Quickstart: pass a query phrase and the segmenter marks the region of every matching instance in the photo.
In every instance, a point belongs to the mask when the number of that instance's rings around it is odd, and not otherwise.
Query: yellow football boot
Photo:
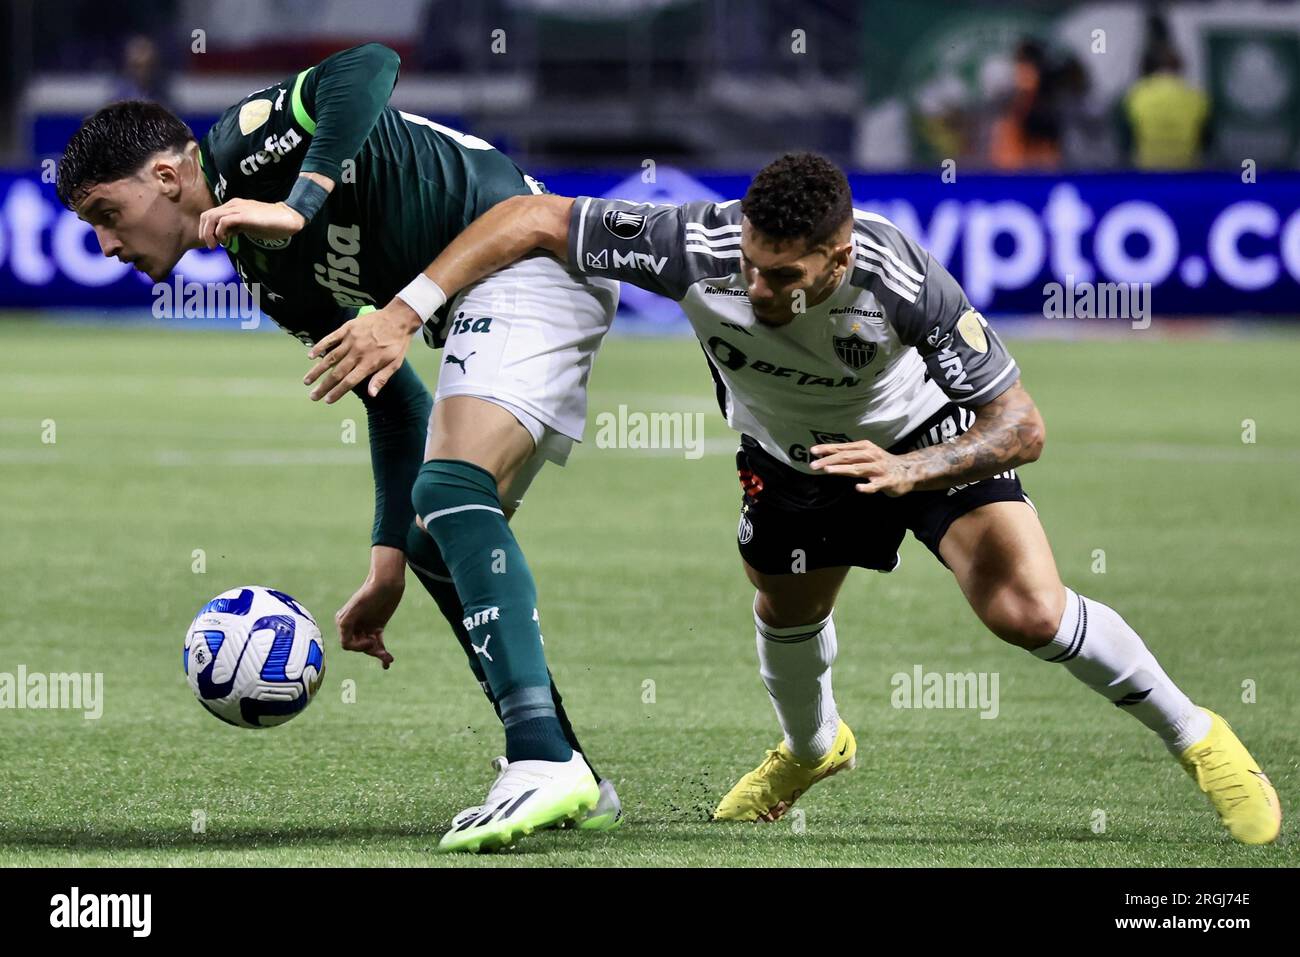
[[[1203,709],[1211,717],[1211,728],[1205,738],[1183,751],[1179,759],[1184,768],[1210,800],[1224,826],[1238,842],[1257,845],[1271,843],[1279,834],[1282,814],[1279,798],[1270,781],[1225,720],[1216,713]]]
[[[853,769],[856,762],[856,741],[849,728],[841,719],[831,751],[819,763],[808,765],[798,763],[782,740],[776,749],[767,751],[765,760],[754,770],[744,775],[722,800],[713,815],[713,820],[758,821],[776,822],[814,784],[841,771]]]

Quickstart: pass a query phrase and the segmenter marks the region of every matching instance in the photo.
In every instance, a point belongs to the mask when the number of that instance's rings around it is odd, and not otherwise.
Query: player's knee
[[[434,535],[434,529],[430,527],[430,517],[447,510],[459,510],[467,507],[488,508],[502,514],[495,478],[486,470],[463,461],[432,459],[422,466],[412,488],[411,499],[415,512],[429,534]]]
[[[798,595],[770,593],[759,590],[756,595],[755,612],[764,623],[773,628],[783,628],[796,627],[825,620],[833,610],[834,600],[814,595]]]
[[[445,491],[445,487],[436,473],[421,469],[412,488],[411,498],[417,521],[422,529],[427,530],[426,520],[422,517],[437,510]]]
[[[406,539],[406,555],[408,564],[416,571],[426,574],[432,574],[442,577],[449,575],[439,547],[430,534],[419,524],[413,521],[408,527]]]
[[[1002,640],[1025,649],[1035,649],[1047,645],[1056,635],[1063,611],[1059,601],[1049,594],[1028,593],[1012,595],[997,602],[983,615],[987,627]]]

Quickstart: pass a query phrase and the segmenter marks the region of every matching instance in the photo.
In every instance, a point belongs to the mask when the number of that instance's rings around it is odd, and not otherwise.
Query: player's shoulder
[[[232,186],[282,178],[278,173],[293,177],[303,155],[312,133],[296,114],[294,103],[296,76],[251,92],[226,110],[203,137],[203,141],[219,172]],[[231,195],[243,195],[242,189],[234,188]]]
[[[680,208],[683,222],[686,227],[694,227],[706,229],[724,229],[739,231],[744,217],[739,199],[726,201],[693,201],[682,204]]]
[[[684,204],[680,207],[681,229],[681,250],[684,274],[693,283],[728,275],[738,271],[741,255],[740,248],[743,216],[740,200],[721,202],[699,201]]]
[[[680,302],[701,281],[730,276],[740,270],[741,214],[739,202],[698,201],[662,204],[593,197],[577,197],[569,235],[569,258],[584,271],[626,281]]]
[[[875,212],[855,208],[853,212],[853,270],[851,282],[855,285],[873,292],[884,292],[909,303],[916,303],[930,267],[930,256],[920,245],[889,219]]]
[[[591,197],[578,197],[576,201],[579,218],[598,217],[608,232],[621,239],[632,240],[648,229],[655,233],[718,231],[739,233],[743,216],[739,200],[719,201],[700,200],[681,203],[661,203],[623,199]]]

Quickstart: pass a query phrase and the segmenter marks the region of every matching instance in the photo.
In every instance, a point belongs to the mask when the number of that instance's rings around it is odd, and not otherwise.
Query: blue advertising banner
[[[1300,174],[1261,171],[1258,182],[1245,183],[1237,174],[1120,174],[999,176],[962,174],[949,184],[930,174],[858,175],[851,177],[856,205],[887,217],[931,251],[962,283],[974,305],[989,314],[1043,314],[1053,289],[1100,283],[1149,284],[1150,310],[1157,316],[1300,315]],[[0,173],[0,309],[151,307],[153,284],[124,264],[102,256],[91,229],[59,205],[52,186],[37,173]],[[627,176],[556,171],[541,175],[550,190],[559,194],[613,196],[644,202],[674,203],[697,199],[733,199],[742,195],[749,177],[737,175],[697,175],[662,167]],[[676,306],[625,285],[623,314],[654,326],[681,322]],[[180,266],[188,282],[229,282],[235,277],[223,251],[189,253]]]

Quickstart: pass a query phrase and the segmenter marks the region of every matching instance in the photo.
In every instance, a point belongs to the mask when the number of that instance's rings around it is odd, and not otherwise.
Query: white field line
[[[1300,462],[1300,448],[1289,446],[1207,444],[1131,441],[1056,443],[1048,446],[1048,455],[1080,455],[1105,460],[1161,461],[1200,464],[1288,464]],[[346,448],[278,448],[274,446],[209,450],[162,447],[123,456],[138,465],[144,456],[161,466],[231,465],[240,467],[351,464],[369,461],[365,442]],[[617,416],[619,404],[626,406],[629,413],[704,412],[710,432],[722,426],[710,394],[630,393],[612,401],[604,398],[590,407],[586,441],[574,451],[582,457],[684,457],[688,449],[596,448],[597,416],[604,412]],[[164,377],[171,393],[206,397],[237,396],[283,396],[291,400],[302,396],[297,383],[276,377]],[[159,379],[144,376],[113,374],[91,378],[70,375],[18,376],[0,379],[0,394],[9,388],[21,392],[30,385],[43,394],[69,389],[103,388],[106,395],[124,392],[142,395],[157,394]],[[0,435],[30,435],[25,448],[0,448],[0,464],[82,464],[73,447],[38,446],[40,423],[37,418],[0,418]],[[131,418],[114,420],[94,426],[89,437],[183,435],[184,423]],[[271,405],[262,416],[241,426],[244,416],[233,417],[223,426],[196,425],[195,438],[260,438],[264,429],[273,432],[281,426]],[[734,455],[739,437],[729,434],[704,440],[702,451],[705,456]],[[336,410],[359,421],[364,411],[358,404],[355,409]],[[118,440],[114,451],[129,449],[130,443]]]
[[[1066,444],[1064,449],[1081,451],[1091,455],[1121,459],[1136,459],[1146,461],[1171,461],[1210,464],[1250,464],[1259,462],[1272,464],[1300,462],[1300,449],[1291,447],[1271,448],[1265,445],[1211,446],[1192,443],[1146,443],[1091,442]]]
[[[290,424],[269,415],[254,421],[244,421],[242,417],[215,423],[208,421],[197,423],[173,419],[114,418],[110,420],[98,419],[89,430],[77,433],[91,439],[134,437],[159,439],[163,437],[182,442],[189,440],[211,444],[257,443],[264,439],[269,443],[284,436],[287,428],[295,430],[293,436],[298,444],[302,444],[303,438],[314,432],[319,440],[331,435],[338,439],[340,423],[347,418],[358,424],[365,422],[365,411],[359,405],[353,415],[343,414],[336,422],[325,416],[315,422],[296,421]],[[41,433],[43,416],[35,416],[23,419],[0,418],[0,435],[37,436]],[[76,421],[76,414],[59,413],[51,417],[59,424]]]
[[[146,372],[132,375],[96,372],[92,375],[16,375],[0,378],[0,393],[15,393],[23,395],[76,394],[91,392],[105,396],[132,395],[154,396],[160,394],[218,398],[306,395],[307,390],[300,380],[279,376],[255,377],[210,377]]]
[[[138,455],[125,455],[109,459],[97,454],[92,458],[51,446],[22,449],[0,449],[0,465],[47,465],[74,466],[81,469],[93,466],[129,464],[134,467],[148,466],[169,467],[287,467],[302,466],[311,467],[349,465],[368,465],[370,460],[367,448],[282,450],[276,449],[234,449],[209,452],[175,449],[152,449],[143,451]]]
[[[602,412],[617,415],[619,406],[626,406],[629,412],[700,412],[708,416],[719,417],[718,405],[712,393],[703,393],[699,395],[683,394],[667,394],[633,393],[606,399],[602,392],[599,402],[589,401],[590,410],[589,419]]]
[[[287,450],[271,448],[230,449],[210,452],[181,449],[150,449],[138,455],[126,455],[109,459],[97,454],[91,459],[65,447],[37,446],[26,448],[0,448],[0,465],[52,465],[149,464],[165,467],[228,466],[245,467],[275,467],[347,465],[369,464],[368,450],[360,445],[352,448]],[[1109,461],[1175,462],[1211,465],[1272,465],[1300,463],[1300,449],[1245,446],[1241,448],[1180,444],[1074,443],[1057,447],[1063,452],[1097,459],[1099,463]],[[574,451],[582,459],[648,457],[686,457],[687,449],[662,448],[658,449],[598,448],[589,440]],[[710,438],[703,442],[703,456],[735,455],[738,440],[731,438]]]

